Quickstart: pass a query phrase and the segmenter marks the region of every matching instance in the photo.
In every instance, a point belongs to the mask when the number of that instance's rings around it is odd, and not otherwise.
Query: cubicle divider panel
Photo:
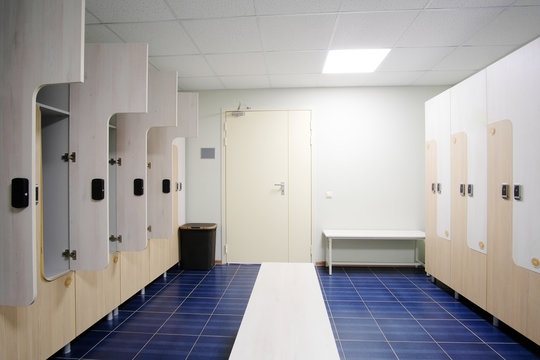
[[[512,220],[513,206],[513,200],[501,198],[501,184],[513,184],[513,138],[512,122],[508,120],[490,123],[488,127],[488,230],[488,237],[490,241],[490,246],[487,256],[487,311],[523,334],[526,328],[527,316],[528,288],[528,270],[515,264],[512,257],[512,248],[513,224]]]
[[[150,127],[165,126],[177,126],[177,94],[178,80],[176,72],[148,72],[148,113],[138,114],[118,114],[117,119],[117,153],[122,162],[118,169],[118,189],[117,187],[119,209],[117,216],[118,227],[117,234],[122,236],[122,242],[118,243],[118,251],[141,251],[147,246],[148,233],[147,228],[147,134]],[[136,194],[135,181],[140,181],[142,186]]]
[[[0,104],[0,176],[0,261],[3,269],[0,273],[0,304],[12,306],[26,306],[32,303],[36,296],[37,287],[36,264],[35,186],[36,182],[35,165],[35,97],[40,86],[53,83],[79,82],[83,80],[84,1],[62,0],[35,1],[31,0],[5,0],[0,2],[1,45],[0,54]],[[12,197],[12,181],[23,185],[19,191],[15,191],[15,195],[20,194],[22,202],[16,204],[11,200],[18,200],[18,196]]]
[[[72,85],[70,93],[71,124],[70,129],[70,150],[75,153],[76,159],[70,169],[70,228],[71,250],[76,252],[76,258],[70,263],[73,270],[103,270],[107,266],[109,258],[109,231],[108,227],[109,215],[108,192],[108,135],[109,121],[112,115],[118,113],[147,112],[148,44],[87,44],[85,59],[85,83]]]

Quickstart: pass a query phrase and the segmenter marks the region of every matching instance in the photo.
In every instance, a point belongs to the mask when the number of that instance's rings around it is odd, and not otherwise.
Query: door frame
[[[228,259],[226,250],[227,242],[227,229],[226,206],[226,185],[225,180],[226,162],[225,133],[226,112],[243,111],[247,112],[251,111],[256,112],[291,111],[309,111],[311,115],[312,115],[312,110],[304,109],[267,109],[263,108],[259,109],[255,109],[249,108],[245,109],[223,108],[221,110],[220,135],[221,157],[221,164],[220,181],[221,189],[220,193],[221,201],[221,255],[222,263],[224,264],[228,263]],[[313,156],[312,117],[310,116],[311,145],[310,158],[311,170],[310,179],[311,187],[310,202],[311,200],[310,215],[311,220],[310,229],[311,234],[310,245],[310,254],[311,262],[313,262],[313,232],[314,234],[313,224]]]

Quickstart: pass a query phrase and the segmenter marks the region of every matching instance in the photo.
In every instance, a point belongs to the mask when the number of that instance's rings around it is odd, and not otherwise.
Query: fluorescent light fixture
[[[330,50],[328,53],[325,64],[323,69],[323,73],[333,74],[340,73],[361,73],[374,72],[390,51],[390,49],[352,49],[348,50]]]

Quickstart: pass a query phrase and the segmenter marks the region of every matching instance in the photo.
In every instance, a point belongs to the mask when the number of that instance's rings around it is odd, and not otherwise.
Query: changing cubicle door
[[[116,125],[115,125],[114,116],[111,120],[109,127],[109,201],[109,252],[112,253],[117,251],[117,245],[121,238],[117,233],[117,167],[120,162],[121,165],[121,160],[118,161],[116,149]]]

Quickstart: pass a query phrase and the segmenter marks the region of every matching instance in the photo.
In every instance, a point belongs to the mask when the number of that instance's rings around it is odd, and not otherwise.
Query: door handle
[[[278,186],[280,187],[281,195],[285,195],[285,182],[281,182],[281,183],[274,184],[274,186]]]

